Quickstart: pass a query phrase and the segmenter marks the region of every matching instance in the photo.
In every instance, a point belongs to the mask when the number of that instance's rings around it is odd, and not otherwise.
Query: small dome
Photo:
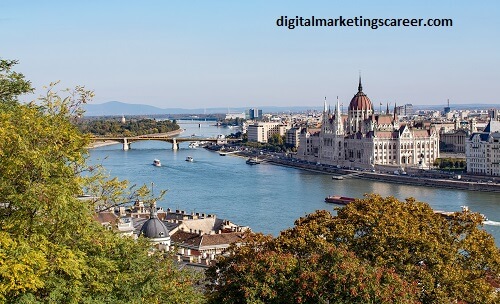
[[[151,239],[164,238],[165,238],[169,236],[169,232],[167,228],[163,222],[157,218],[155,217],[154,217],[149,219],[145,222],[141,228],[140,233],[139,235],[143,235],[143,236]]]
[[[360,77],[359,83],[358,90],[357,94],[353,97],[349,105],[349,110],[373,110],[373,107],[371,102],[369,98],[362,91],[361,79]]]
[[[151,204],[150,217],[141,227],[139,235],[152,239],[169,238],[169,232],[167,227],[162,221],[158,219],[156,207],[155,203]]]

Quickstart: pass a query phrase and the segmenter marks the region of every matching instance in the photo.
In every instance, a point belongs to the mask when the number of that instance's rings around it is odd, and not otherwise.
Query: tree
[[[480,214],[464,211],[447,219],[434,213],[428,204],[417,202],[411,197],[402,203],[393,197],[384,198],[378,195],[371,195],[364,199],[356,201],[339,210],[337,216],[327,223],[328,231],[325,235],[327,239],[335,244],[344,244],[358,256],[373,265],[393,268],[407,280],[418,283],[422,288],[420,295],[421,301],[427,303],[441,303],[460,300],[470,303],[492,303],[499,300],[491,284],[487,283],[486,278],[491,276],[498,280],[499,272],[500,254],[492,236],[480,228],[483,218]]]
[[[24,94],[31,93],[33,90],[29,81],[25,80],[23,74],[12,71],[13,66],[15,66],[18,62],[14,60],[4,60],[0,59],[0,102],[4,105],[8,103],[11,104],[16,104],[18,96]]]
[[[492,237],[479,227],[482,221],[481,215],[467,211],[458,213],[447,219],[437,214],[427,205],[410,198],[403,202],[391,197],[384,198],[378,195],[369,195],[365,199],[357,200],[338,210],[336,217],[326,211],[318,211],[296,221],[294,227],[284,231],[276,238],[250,235],[245,244],[240,247],[235,246],[206,273],[210,281],[207,288],[208,302],[233,303],[343,303],[448,303],[459,301],[470,303],[496,303],[500,300],[491,283],[499,280],[499,252]]]
[[[20,94],[31,90],[22,77],[9,69],[1,70],[0,133],[0,302],[13,303],[21,302],[84,303],[140,303],[144,301],[173,303],[200,302],[200,297],[194,286],[194,278],[188,273],[179,271],[168,256],[158,254],[150,255],[150,247],[146,241],[119,237],[93,220],[95,206],[91,203],[76,199],[83,185],[83,178],[80,174],[85,168],[85,157],[88,138],[77,130],[71,121],[81,113],[78,105],[87,101],[93,94],[82,87],[67,92],[67,97],[61,97],[52,84],[38,103],[19,104],[16,98]]]

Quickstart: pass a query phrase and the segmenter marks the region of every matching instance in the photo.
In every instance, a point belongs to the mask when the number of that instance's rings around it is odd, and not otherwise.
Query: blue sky
[[[445,104],[448,97],[452,103],[483,103],[500,104],[497,91],[500,75],[500,5],[498,1],[357,1],[156,1],[0,1],[0,58],[18,59],[21,64],[17,67],[37,88],[59,79],[64,88],[82,84],[96,92],[95,104],[115,100],[130,103],[141,103],[164,107],[198,108],[204,107],[297,106],[306,105],[321,106],[325,95],[333,104],[337,95],[346,104],[357,91],[358,72],[362,73],[364,91],[377,106],[379,102],[426,104]],[[367,18],[453,18],[453,27],[383,28],[375,30],[367,28],[298,28],[291,30],[276,26],[276,19],[283,15],[325,18],[349,18],[360,16]]]

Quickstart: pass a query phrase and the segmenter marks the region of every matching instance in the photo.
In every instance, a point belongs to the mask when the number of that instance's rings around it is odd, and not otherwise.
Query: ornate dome
[[[145,222],[141,228],[139,235],[152,239],[169,238],[169,233],[168,229],[162,221],[158,219],[156,210],[156,206],[154,204],[151,208],[151,213],[150,218]]]
[[[362,91],[361,77],[360,76],[359,81],[358,91],[357,93],[352,99],[349,105],[349,110],[373,110],[373,107],[371,102],[369,98]]]

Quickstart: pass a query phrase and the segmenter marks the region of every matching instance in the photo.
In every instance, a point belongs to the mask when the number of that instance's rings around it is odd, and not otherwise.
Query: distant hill
[[[110,116],[133,115],[157,115],[180,114],[223,114],[228,113],[228,109],[219,107],[209,108],[186,109],[182,108],[161,108],[153,106],[140,104],[132,104],[115,101],[111,101],[100,104],[88,104],[84,105],[85,112],[85,116]],[[255,108],[262,109],[264,113],[283,113],[294,112],[319,111],[323,108],[320,106],[293,106],[289,107],[267,106],[248,106],[250,107],[229,108],[230,113],[242,113],[251,108]]]
[[[85,116],[109,116],[132,115],[157,115],[180,114],[216,114],[229,112],[227,108],[202,108],[194,109],[172,108],[161,108],[153,106],[140,104],[132,104],[115,101],[111,101],[100,104],[87,104],[83,107],[86,111]],[[322,106],[292,106],[288,107],[268,106],[248,106],[250,107],[230,108],[230,113],[241,113],[250,108],[255,108],[262,109],[264,113],[273,113],[304,112],[313,110],[318,111],[322,110]],[[500,108],[499,104],[457,104],[451,106],[451,110],[476,109],[481,110],[493,108]],[[443,110],[444,105],[414,105],[414,110]],[[347,112],[347,105],[343,110]]]
[[[119,115],[136,115],[159,114],[166,114],[165,110],[157,107],[147,105],[137,104],[130,104],[117,101],[111,101],[106,103],[98,104],[86,104],[84,107],[85,111],[85,116],[96,116]]]

